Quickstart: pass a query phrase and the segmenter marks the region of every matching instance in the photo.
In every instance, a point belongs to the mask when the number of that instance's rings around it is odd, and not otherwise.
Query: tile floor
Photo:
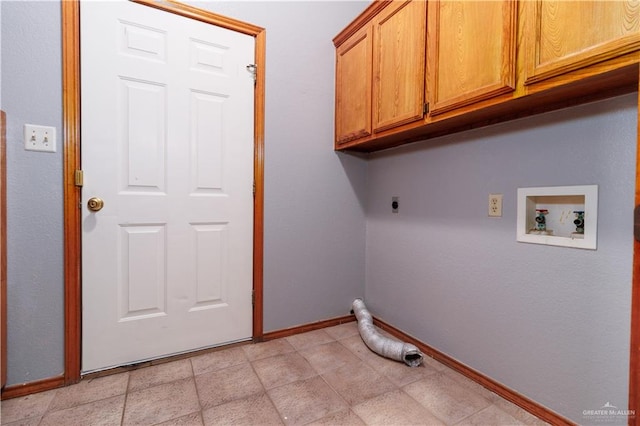
[[[538,425],[544,423],[535,417],[432,359],[428,359],[419,368],[410,368],[401,363],[383,358],[370,351],[363,343],[355,322],[258,344],[247,344],[113,375],[85,380],[76,385],[19,398],[2,401],[2,425],[81,426],[108,425],[214,425],[222,424],[251,425],[419,425]]]

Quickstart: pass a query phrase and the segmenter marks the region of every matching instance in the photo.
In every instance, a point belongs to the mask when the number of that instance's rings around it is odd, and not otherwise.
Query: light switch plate
[[[48,152],[56,152],[56,127],[25,124],[24,127],[24,144],[25,150]]]

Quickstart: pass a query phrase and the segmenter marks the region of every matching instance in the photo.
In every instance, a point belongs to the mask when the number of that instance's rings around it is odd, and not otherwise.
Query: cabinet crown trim
[[[343,43],[350,37],[368,23],[383,9],[394,0],[376,0],[370,5],[359,15],[345,28],[337,35],[333,39],[334,46],[337,47]]]

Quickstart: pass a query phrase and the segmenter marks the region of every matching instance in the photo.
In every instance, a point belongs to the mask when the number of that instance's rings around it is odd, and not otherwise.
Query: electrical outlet
[[[55,127],[26,124],[24,126],[24,146],[25,150],[51,152],[56,152],[56,131]]]
[[[502,217],[502,208],[503,194],[489,194],[489,201],[488,216],[493,217]]]

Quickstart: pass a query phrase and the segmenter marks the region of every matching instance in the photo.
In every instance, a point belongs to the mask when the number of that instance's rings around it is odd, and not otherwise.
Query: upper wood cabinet
[[[526,79],[524,84],[530,84],[614,58],[634,51],[640,48],[640,0],[585,1],[547,0],[523,1],[526,11],[524,15],[524,33],[526,38],[525,67]]]
[[[371,94],[372,72],[372,26],[363,28],[352,36],[343,44],[338,47],[336,53],[336,103],[335,120],[336,144],[342,144],[371,135]]]
[[[337,50],[336,87],[336,149],[369,152],[603,98],[637,90],[640,55],[640,0],[500,0],[480,1],[458,0],[375,0],[333,40]]]
[[[352,141],[365,139],[374,133],[383,131],[422,119],[424,115],[426,27],[426,2],[419,0],[375,3],[355,25],[355,30],[348,28],[334,39],[336,47],[336,146],[343,145]]]
[[[373,109],[374,131],[378,132],[422,119],[424,114],[426,27],[426,2],[419,0],[394,2],[383,10],[373,21],[374,37],[373,66]]]
[[[431,115],[435,115],[513,91],[516,83],[517,1],[512,0],[492,1],[459,1],[438,0],[429,2],[428,37],[428,78],[431,107]]]

